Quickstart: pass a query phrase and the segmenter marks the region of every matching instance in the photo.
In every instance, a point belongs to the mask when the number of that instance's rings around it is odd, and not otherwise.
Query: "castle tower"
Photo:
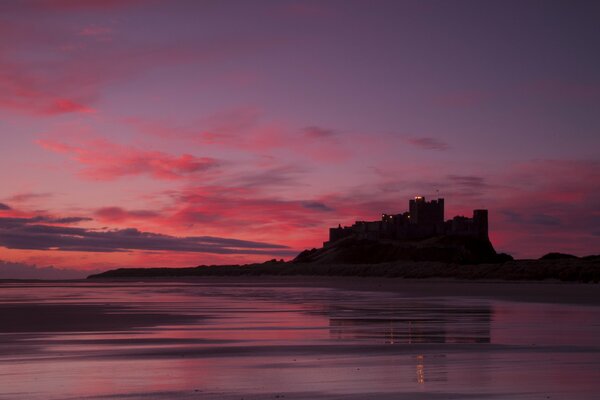
[[[410,223],[420,225],[436,225],[444,223],[444,198],[427,202],[423,196],[418,196],[409,201]]]
[[[436,213],[436,223],[441,224],[443,224],[445,220],[444,202],[444,198],[438,198],[437,202]]]
[[[476,231],[477,235],[481,238],[488,239],[488,210],[483,209],[473,210],[473,226]]]
[[[419,211],[423,212],[424,208],[425,198],[421,196],[417,196],[413,199],[409,199],[409,204],[410,224],[419,224],[419,216],[420,212]]]

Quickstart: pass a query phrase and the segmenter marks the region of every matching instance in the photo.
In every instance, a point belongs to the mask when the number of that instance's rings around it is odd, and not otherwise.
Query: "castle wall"
[[[386,239],[401,240],[422,239],[441,235],[470,236],[482,238],[488,238],[488,210],[474,210],[472,218],[457,216],[450,220],[444,222],[444,199],[439,199],[426,202],[424,197],[417,197],[409,201],[409,212],[401,214],[382,214],[381,221],[357,221],[350,227],[329,228],[329,240],[326,244],[351,236],[361,239],[376,240]]]

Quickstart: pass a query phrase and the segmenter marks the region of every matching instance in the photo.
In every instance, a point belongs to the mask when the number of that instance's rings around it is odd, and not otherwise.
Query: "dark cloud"
[[[7,205],[3,203],[0,203],[0,210],[12,210],[10,209],[12,208]]]
[[[306,127],[303,131],[305,136],[312,139],[328,138],[337,135],[337,132],[333,130],[329,129],[322,128],[317,126],[308,126],[310,127]]]
[[[31,192],[33,193],[20,193],[12,196],[7,200],[14,202],[26,202],[32,200],[41,199],[45,199],[53,196],[53,194],[51,193],[35,193]]]
[[[81,171],[82,176],[95,180],[113,180],[126,176],[149,175],[156,179],[167,180],[180,179],[198,173],[206,173],[217,168],[221,164],[218,160],[208,157],[197,157],[190,154],[174,155],[158,151],[147,151],[125,146],[102,139],[86,142],[80,145],[71,145],[59,141],[42,139],[35,143],[50,151],[68,155],[84,167]]]
[[[133,228],[114,230],[92,230],[83,228],[46,225],[39,222],[49,222],[45,217],[36,217],[32,218],[0,218],[0,246],[13,249],[50,250],[100,252],[125,252],[134,250],[191,252],[221,254],[258,254],[284,256],[290,256],[296,254],[286,246],[266,243],[224,238],[204,236],[186,237],[177,237],[147,232],[143,232]]]
[[[484,177],[473,175],[447,175],[443,182],[439,183],[439,187],[443,190],[444,195],[450,198],[466,200],[472,201],[476,198],[479,198],[484,195],[493,188]]]
[[[535,214],[530,217],[530,222],[537,225],[550,226],[557,226],[561,225],[561,220],[558,218],[554,216],[546,214]]]
[[[246,187],[258,189],[267,187],[286,186],[298,186],[299,176],[307,172],[303,168],[291,165],[280,166],[259,171],[250,171],[229,179],[226,183],[241,187]]]
[[[555,216],[547,214],[541,213],[537,213],[529,215],[527,212],[518,212],[511,210],[501,210],[500,214],[504,216],[505,220],[508,222],[520,225],[524,227],[529,226],[539,226],[543,228],[553,226],[561,226],[562,224],[561,219]]]
[[[499,210],[499,214],[503,216],[507,222],[520,224],[519,223],[524,223],[524,218],[518,213],[514,211],[510,210]]]
[[[304,207],[308,209],[319,211],[330,212],[335,210],[322,202],[314,201],[305,201],[301,203],[303,207]]]
[[[46,223],[55,224],[75,224],[81,222],[87,221],[91,221],[93,219],[86,217],[64,217],[60,218],[48,216],[41,216],[34,216],[36,217],[26,218],[10,217],[0,218],[0,230],[4,226],[16,226],[20,224]]]
[[[486,187],[487,185],[484,178],[479,176],[465,175],[448,175],[447,178],[453,184],[459,185],[466,188],[475,189],[480,189]]]
[[[435,150],[440,151],[449,149],[449,145],[442,141],[433,138],[427,137],[413,137],[408,139],[405,141],[409,144],[422,149],[431,150]]]
[[[34,218],[36,222],[42,222],[60,224],[75,224],[81,222],[90,221],[94,219],[87,217],[65,217],[61,218],[49,217],[36,217]]]

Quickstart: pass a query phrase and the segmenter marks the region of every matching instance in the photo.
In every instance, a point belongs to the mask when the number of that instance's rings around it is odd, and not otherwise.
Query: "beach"
[[[600,285],[552,282],[465,281],[335,277],[199,277],[188,279],[138,279],[50,282],[0,282],[0,399],[274,399],[544,399],[548,398],[595,399],[600,388]]]

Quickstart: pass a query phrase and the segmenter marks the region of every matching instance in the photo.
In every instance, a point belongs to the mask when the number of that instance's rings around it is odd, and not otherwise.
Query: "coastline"
[[[316,287],[344,290],[372,292],[388,292],[414,297],[462,297],[538,303],[572,304],[596,306],[600,305],[600,285],[577,282],[539,281],[476,280],[476,281],[443,278],[412,279],[381,277],[316,276],[268,276],[202,276],[180,277],[129,277],[96,279],[84,281],[90,284],[110,285],[133,284],[174,284],[231,286],[246,286],[271,288]]]
[[[140,278],[170,278],[175,277],[188,279],[194,277],[217,276],[235,277],[242,276],[283,276],[356,277],[374,277],[416,279],[453,279],[471,281],[541,281],[552,280],[569,282],[600,283],[600,256],[591,256],[583,258],[524,260],[515,260],[502,263],[484,264],[462,264],[426,261],[398,261],[394,262],[361,264],[355,263],[339,263],[335,264],[288,262],[273,260],[259,264],[237,265],[218,265],[181,268],[125,268],[110,270],[100,274],[90,275],[87,279]]]

